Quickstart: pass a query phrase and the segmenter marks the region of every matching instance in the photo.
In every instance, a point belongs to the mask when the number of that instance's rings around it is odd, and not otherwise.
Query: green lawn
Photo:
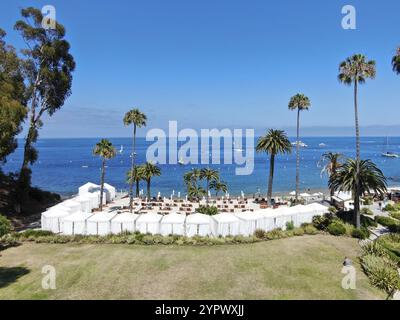
[[[359,247],[355,239],[319,235],[298,237],[246,245],[199,247],[113,245],[55,245],[27,243],[21,246],[0,252],[0,299],[383,299],[384,295],[370,285],[365,275],[361,272],[356,258],[359,253]],[[346,255],[356,263],[357,270],[357,290],[344,290],[341,286],[341,275],[342,261]],[[41,285],[42,277],[41,270],[44,265],[53,265],[57,271],[57,290],[42,290]]]

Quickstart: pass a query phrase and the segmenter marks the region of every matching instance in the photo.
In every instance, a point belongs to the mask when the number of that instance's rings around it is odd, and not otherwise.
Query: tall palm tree
[[[358,84],[364,84],[367,78],[374,79],[376,74],[375,61],[371,60],[367,60],[365,56],[361,54],[355,54],[344,61],[340,64],[339,69],[339,73],[338,77],[339,81],[349,86],[354,85],[354,105],[355,119],[356,141],[356,165],[357,173],[359,172],[360,154],[360,134],[359,130],[358,107]],[[360,217],[358,212],[360,208],[359,202],[359,198],[357,196],[354,201],[354,205],[355,217]],[[359,174],[356,174],[356,179],[358,179]],[[356,194],[360,194],[357,191]],[[355,185],[358,186],[358,183]]]
[[[205,193],[203,189],[200,187],[198,182],[200,179],[200,170],[194,168],[186,173],[185,173],[184,177],[184,181],[187,187],[187,193],[188,197],[192,199],[196,198],[197,199]]]
[[[105,165],[107,160],[111,159],[116,156],[116,151],[114,147],[110,141],[106,139],[102,139],[99,143],[97,143],[93,151],[93,154],[98,156],[101,157],[102,161],[101,174],[101,179],[100,200],[100,211],[102,211],[103,205],[104,179],[105,181]]]
[[[324,153],[321,160],[326,163],[324,167],[322,168],[321,173],[322,174],[327,174],[329,178],[330,177],[336,174],[337,170],[341,167],[342,164],[340,160],[343,156],[343,155],[339,153],[327,152],[329,153]],[[334,195],[335,190],[332,188],[330,188],[330,196],[333,197]]]
[[[140,127],[146,126],[147,119],[146,115],[139,110],[137,109],[132,109],[125,114],[123,121],[125,126],[127,126],[133,124],[133,140],[132,144],[131,165],[131,171],[133,171],[135,164],[135,156],[136,134],[137,128],[142,128]],[[133,202],[133,180],[129,180],[129,192],[130,200],[129,202],[130,212],[132,212]]]
[[[292,149],[291,144],[287,136],[284,131],[278,130],[270,129],[265,136],[261,137],[258,141],[256,148],[256,152],[265,152],[270,155],[270,165],[269,172],[268,189],[267,194],[268,204],[271,205],[272,193],[273,182],[275,161],[275,156],[279,154],[283,154],[290,153]]]
[[[311,105],[310,99],[306,96],[303,94],[296,94],[295,96],[291,97],[291,98],[288,105],[289,110],[296,110],[297,108],[297,129],[296,152],[296,190],[295,197],[297,203],[298,201],[299,188],[300,174],[300,144],[299,146],[300,140],[300,112],[304,110],[308,110]]]
[[[329,187],[337,191],[351,191],[355,200],[359,198],[366,193],[370,194],[370,191],[374,191],[377,194],[384,195],[386,192],[387,185],[385,176],[379,168],[370,160],[362,160],[358,161],[353,159],[348,159],[337,171],[334,175],[331,175],[329,181]],[[360,226],[360,216],[359,211],[354,213],[354,224],[358,229]]]
[[[396,51],[396,55],[393,57],[392,61],[393,71],[397,73],[398,74],[400,74],[400,47],[398,47]]]
[[[151,198],[151,189],[150,191],[151,183],[151,178],[156,176],[160,176],[161,174],[161,168],[156,165],[150,162],[146,162],[145,164],[141,165],[139,170],[143,176],[143,179],[146,181],[147,185],[147,198],[149,202]]]
[[[135,165],[133,169],[134,170],[129,170],[127,174],[127,182],[130,183],[136,183],[136,191],[135,195],[137,199],[139,196],[139,187],[140,181],[144,180],[143,173],[143,171],[140,166]]]
[[[210,182],[215,180],[219,180],[219,172],[216,170],[208,168],[202,168],[200,172],[200,178],[201,180],[205,179],[206,181],[206,203],[208,207],[209,199],[209,194],[210,186]]]
[[[228,187],[226,183],[222,181],[218,180],[214,180],[210,182],[210,189],[213,189],[215,191],[216,195],[216,197],[218,197],[218,193],[221,192],[227,193],[226,192],[228,191]]]

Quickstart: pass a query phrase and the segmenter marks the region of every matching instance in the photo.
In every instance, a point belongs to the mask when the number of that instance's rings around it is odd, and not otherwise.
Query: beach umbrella
[[[178,193],[178,198],[180,198],[181,197],[181,193],[179,191]]]
[[[290,192],[291,197],[292,196],[295,196],[297,194],[295,193],[297,192],[294,191]]]

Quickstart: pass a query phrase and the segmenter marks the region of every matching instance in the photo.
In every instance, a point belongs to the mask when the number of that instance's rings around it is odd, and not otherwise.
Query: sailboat
[[[386,139],[386,152],[384,152],[381,154],[383,157],[392,158],[399,158],[400,156],[398,154],[391,152],[387,151],[388,145],[389,145],[388,140],[388,136]]]
[[[121,155],[123,153],[124,149],[123,145],[121,145],[119,152]]]

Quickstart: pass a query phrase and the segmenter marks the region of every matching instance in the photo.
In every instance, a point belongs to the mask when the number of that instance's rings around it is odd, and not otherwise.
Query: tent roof
[[[210,216],[204,214],[196,213],[195,214],[191,214],[186,217],[186,223],[189,224],[206,224],[210,223],[211,219]]]
[[[230,223],[239,222],[239,220],[235,215],[228,213],[223,213],[212,216],[218,223]]]
[[[97,213],[93,214],[89,219],[88,217],[88,221],[93,222],[100,222],[109,221],[113,218],[115,217],[116,213],[112,212],[99,212],[101,213]]]
[[[310,197],[312,196],[308,193],[301,193],[300,196],[303,197]]]
[[[68,199],[70,200],[66,200],[61,203],[61,205],[68,207],[80,207],[80,203],[72,199]]]
[[[155,213],[147,213],[145,214],[141,214],[137,220],[137,222],[146,223],[154,223],[159,222],[162,218],[163,216],[159,214]]]
[[[42,213],[42,216],[47,217],[63,217],[67,216],[71,214],[71,212],[61,207],[57,208],[53,208],[49,210]]]
[[[87,182],[87,183],[83,185],[80,187],[78,188],[85,188],[96,187],[100,187],[100,186],[91,182]]]
[[[283,214],[294,214],[309,211],[306,206],[302,205],[295,205],[297,206],[293,206],[288,208],[287,207]]]
[[[175,213],[171,213],[169,214],[164,216],[161,221],[161,224],[182,223],[184,223],[186,218],[186,216],[182,214]]]
[[[307,207],[313,210],[328,211],[328,207],[325,206],[319,203],[312,203],[306,206]]]
[[[92,216],[92,214],[91,213],[77,212],[76,212],[64,218],[64,221],[75,222],[80,221],[84,221]]]
[[[117,189],[113,186],[107,183],[104,183],[104,188],[107,189],[112,190],[110,189],[115,190]]]
[[[260,214],[258,214],[254,212],[240,212],[233,214],[238,218],[244,220],[252,221],[257,220],[261,218],[264,218],[264,216]]]
[[[138,220],[139,215],[137,214],[132,213],[128,212],[125,212],[118,214],[111,220],[114,222],[132,222],[136,221],[137,218]]]

